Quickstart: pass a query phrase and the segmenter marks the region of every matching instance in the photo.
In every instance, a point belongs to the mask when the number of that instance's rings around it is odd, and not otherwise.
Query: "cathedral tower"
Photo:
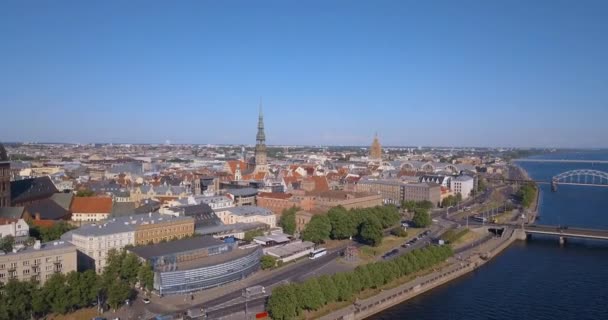
[[[255,154],[255,166],[254,173],[261,173],[259,172],[268,173],[267,156],[267,152],[265,140],[264,125],[263,119],[262,106],[261,101],[260,104],[258,124],[256,139]]]

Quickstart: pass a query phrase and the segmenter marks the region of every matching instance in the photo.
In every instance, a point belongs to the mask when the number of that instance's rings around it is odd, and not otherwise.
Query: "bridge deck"
[[[525,158],[521,159],[517,159],[513,161],[520,162],[543,162],[552,163],[550,162],[557,163],[580,163],[601,164],[608,164],[608,160],[596,160],[574,159],[534,159]]]
[[[568,227],[567,229],[560,228],[556,226],[525,226],[525,233],[536,234],[544,234],[560,236],[569,237],[583,238],[596,239],[601,239],[608,240],[608,230],[585,229],[583,228],[572,228]]]

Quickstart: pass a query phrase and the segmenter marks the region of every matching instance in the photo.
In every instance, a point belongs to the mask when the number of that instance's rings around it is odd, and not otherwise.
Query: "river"
[[[556,238],[535,236],[532,240],[525,242],[517,241],[501,254],[483,267],[468,275],[373,316],[370,320],[421,319],[486,319],[506,320],[523,319],[608,319],[608,241],[578,240],[569,239],[567,245],[560,247]],[[608,188],[577,186],[559,186],[557,193],[552,193],[549,185],[543,185],[541,189],[540,216],[539,224],[563,225],[592,228],[608,228]],[[608,164],[546,163],[523,162],[519,165],[526,170],[533,179],[548,180],[554,175],[573,169],[593,169],[608,172]],[[608,160],[608,151],[578,152],[537,156],[535,158]]]

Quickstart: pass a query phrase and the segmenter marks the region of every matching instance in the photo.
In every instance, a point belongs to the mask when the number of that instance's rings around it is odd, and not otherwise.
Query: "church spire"
[[[259,113],[258,126],[257,130],[258,129],[256,137],[256,143],[259,144],[265,144],[264,122],[263,119],[262,100],[260,97]]]

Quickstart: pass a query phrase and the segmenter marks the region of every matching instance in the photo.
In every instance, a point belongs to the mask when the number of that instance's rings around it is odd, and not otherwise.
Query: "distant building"
[[[296,231],[301,233],[304,229],[305,227],[310,221],[314,215],[313,213],[307,211],[301,210],[297,212],[296,213]]]
[[[8,219],[0,218],[0,239],[9,235],[15,238],[15,239],[20,238],[25,238],[29,237],[29,227],[27,223],[26,223],[24,219]]]
[[[370,159],[375,161],[379,161],[382,160],[382,149],[378,137],[377,133],[374,138],[373,142],[370,148]]]
[[[242,207],[238,207],[228,208],[216,211],[217,216],[221,219],[224,224],[246,223],[259,222],[263,223],[267,225],[272,228],[276,226],[276,215],[269,210],[261,207],[253,206],[244,206]]]
[[[247,187],[249,188],[231,189],[226,191],[227,196],[232,200],[235,206],[252,206],[256,205],[256,197],[258,193],[257,189]]]
[[[230,282],[242,280],[259,269],[259,261],[262,254],[262,248],[258,246],[239,247],[237,242],[223,242],[208,236],[203,236],[164,243],[133,248],[129,249],[143,260],[149,262],[152,266],[155,274],[154,279],[154,290],[161,296],[165,295],[189,293],[223,285]]]
[[[72,221],[85,222],[94,222],[108,219],[112,212],[112,207],[113,205],[112,198],[108,197],[75,197],[72,201],[71,207],[72,217]]]
[[[462,175],[464,176],[459,176],[453,179],[452,180],[451,185],[452,183],[452,191],[456,194],[460,193],[461,194],[463,199],[464,199],[468,198],[471,194],[472,190],[474,190],[474,178],[470,176]]]
[[[366,179],[361,179],[357,185],[357,191],[379,194],[381,196],[385,204],[390,204],[399,205],[404,201],[410,200],[417,201],[429,200],[435,206],[439,205],[441,198],[441,188],[438,184],[432,183],[408,183],[395,179],[382,179],[364,178]]]
[[[23,281],[35,280],[43,283],[56,273],[61,273],[66,274],[77,269],[77,251],[75,246],[69,243],[62,241],[55,241],[41,244],[38,242],[32,247],[25,248],[16,246],[12,253],[0,254],[0,283],[5,284],[12,279]]]
[[[4,147],[0,142],[0,208],[7,207],[11,206],[11,185],[10,181],[11,175],[11,165]]]

